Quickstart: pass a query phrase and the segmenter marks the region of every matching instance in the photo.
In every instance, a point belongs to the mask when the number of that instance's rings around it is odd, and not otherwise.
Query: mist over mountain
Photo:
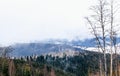
[[[68,50],[80,50],[82,49],[77,49],[72,46],[64,44],[60,44],[48,43],[29,43],[25,44],[18,44],[14,46],[13,45],[14,51],[13,50],[12,55],[17,56],[29,56],[34,54],[39,55],[48,53],[53,52],[60,52]]]
[[[52,52],[62,52],[70,50],[75,51],[85,52],[83,51],[85,50],[81,48],[84,47],[88,48],[92,47],[96,47],[95,38],[91,38],[91,39],[80,40],[78,39],[69,41],[65,39],[62,40],[58,39],[55,40],[53,39],[42,41],[35,42],[29,43],[24,43],[12,45],[12,46],[14,49],[11,54],[13,56],[17,56],[15,57],[22,56],[29,56],[34,54],[38,55],[45,54]],[[117,44],[120,43],[120,38],[117,38]],[[110,39],[106,38],[107,41],[110,41],[108,40]]]

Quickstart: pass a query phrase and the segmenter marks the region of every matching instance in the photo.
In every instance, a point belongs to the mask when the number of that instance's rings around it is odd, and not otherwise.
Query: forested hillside
[[[15,60],[17,59],[14,60],[10,59],[0,58],[0,63],[1,61],[0,66],[0,76],[73,76],[73,75],[66,73],[68,72],[63,72],[63,71],[59,69],[54,69],[56,68],[49,66],[51,65],[48,65],[43,62],[37,62],[31,61],[17,60],[19,59]]]
[[[41,56],[43,55],[36,57],[38,58],[29,57],[18,59],[12,59],[4,58],[0,58],[0,76],[99,76],[100,71],[99,65],[100,67],[99,61],[99,57],[103,56],[103,54],[102,53],[94,52],[93,52],[88,51],[84,53],[80,53],[78,56],[68,57],[66,55],[63,57],[62,58],[58,57],[52,57],[51,55]],[[120,60],[120,56],[117,56],[117,58],[114,58],[113,62],[114,61],[117,59],[118,65],[118,74],[120,74],[119,67]],[[107,72],[109,76],[109,70],[110,68],[109,69],[110,56],[111,55],[107,54],[108,71],[108,72]],[[113,74],[115,74],[115,68],[112,69],[114,69]],[[113,66],[115,66],[114,63]],[[103,57],[102,60],[103,62]]]

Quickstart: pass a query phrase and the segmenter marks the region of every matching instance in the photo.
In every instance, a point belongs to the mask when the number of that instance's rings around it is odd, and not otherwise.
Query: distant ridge
[[[69,41],[65,39],[61,40],[59,39],[55,39],[57,40],[52,39],[44,41],[28,43],[23,43],[12,45],[12,46],[14,49],[11,54],[11,56],[17,56],[15,57],[20,56],[29,56],[35,54],[39,55],[52,52],[61,52],[69,50],[78,51],[82,52],[85,50],[81,47],[91,48],[92,47],[96,47],[95,38],[91,38],[91,39],[80,40],[78,39]],[[120,38],[117,38],[117,44],[120,43]],[[110,41],[108,40],[110,39],[106,38],[107,41]]]

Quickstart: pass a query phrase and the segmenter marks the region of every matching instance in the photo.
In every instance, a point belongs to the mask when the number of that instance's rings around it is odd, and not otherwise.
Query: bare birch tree
[[[92,6],[91,10],[95,13],[89,17],[86,18],[86,19],[90,25],[93,32],[93,34],[95,37],[97,42],[98,48],[99,49],[103,52],[103,57],[104,55],[103,59],[104,57],[104,76],[107,76],[107,70],[106,55],[106,50],[107,52],[106,47],[106,33],[107,29],[106,28],[108,24],[108,6],[106,0],[97,0],[98,2],[98,4],[94,6]],[[100,72],[102,70],[100,67]],[[101,72],[100,75],[102,76]]]
[[[107,69],[106,54],[107,50],[111,51],[110,52],[110,76],[114,75],[113,74],[113,51],[116,55],[117,54],[116,51],[117,51],[116,47],[117,49],[116,44],[116,37],[117,33],[116,29],[113,28],[116,27],[115,19],[116,7],[114,7],[114,0],[97,0],[98,2],[98,4],[94,6],[92,6],[91,10],[93,11],[93,15],[89,16],[91,17],[86,17],[87,22],[88,22],[91,27],[93,35],[95,36],[97,44],[96,42],[97,47],[98,45],[98,50],[101,50],[103,52],[104,64],[104,76],[105,76],[109,75],[106,73],[108,72]],[[100,76],[102,76],[101,61],[100,62],[100,67],[99,65],[100,71]],[[111,40],[107,41],[106,40],[106,36]],[[110,49],[107,49],[106,46],[111,46],[110,47]],[[115,68],[117,69],[117,61],[116,64],[115,62],[116,66]],[[117,76],[117,72],[116,75]],[[109,45],[108,44],[109,42]]]
[[[110,32],[110,40],[111,38],[110,42],[111,40],[110,45],[110,76],[112,76],[113,70],[113,40],[114,42],[113,38],[114,40],[113,35],[114,31],[113,33],[114,29],[113,31],[113,19],[114,21],[113,14],[113,0],[111,0],[110,6],[111,10],[110,8],[111,11],[110,16],[110,27],[111,25]]]
[[[119,5],[115,6],[116,3],[114,2],[117,0],[110,0],[110,4],[109,2],[110,6],[110,76],[113,76],[113,55],[115,52],[115,59],[116,57],[115,61],[114,65],[115,63],[115,76],[118,76],[117,71],[117,66],[118,68],[117,64],[117,60],[116,62],[117,56],[117,45],[116,47],[117,43],[116,45],[117,42],[117,37],[116,39],[117,35],[118,30],[117,32],[118,27],[119,28],[117,23],[116,25],[116,16],[118,15],[115,15],[119,13],[117,13],[119,9],[119,7],[118,9]],[[117,9],[116,10],[116,8],[117,8]],[[117,27],[117,30],[116,28]]]

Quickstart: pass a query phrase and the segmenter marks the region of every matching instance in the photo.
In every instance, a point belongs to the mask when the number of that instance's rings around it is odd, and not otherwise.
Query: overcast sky
[[[7,44],[23,42],[38,41],[51,38],[55,39],[59,38],[60,39],[72,39],[76,37],[78,37],[81,39],[83,39],[89,37],[88,30],[87,26],[86,28],[84,17],[88,15],[89,11],[89,5],[90,7],[92,3],[91,0],[0,0],[0,44]]]

